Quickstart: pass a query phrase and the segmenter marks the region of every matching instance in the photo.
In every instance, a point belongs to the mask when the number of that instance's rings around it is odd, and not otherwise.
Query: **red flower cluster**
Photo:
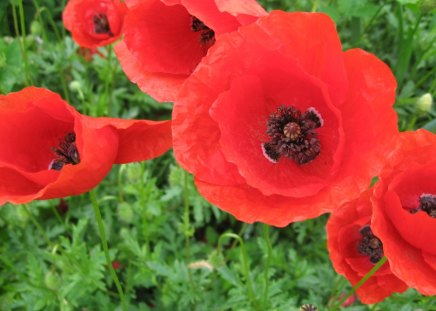
[[[397,135],[396,115],[392,107],[395,96],[396,82],[389,68],[374,56],[359,49],[343,52],[333,21],[324,14],[274,12],[252,24],[240,27],[238,31],[221,36],[182,88],[173,110],[173,140],[175,157],[182,166],[194,175],[199,192],[214,204],[245,222],[259,221],[277,226],[284,226],[292,222],[314,217],[333,210],[342,204],[355,198],[368,187],[372,178],[380,171],[385,154],[389,151],[391,139]]]
[[[125,4],[119,0],[69,0],[63,12],[63,21],[65,26],[72,34],[73,38],[80,46],[88,48],[93,48],[110,44],[117,40],[121,36],[121,32],[124,18],[127,8]]]
[[[400,133],[394,152],[386,159],[386,165],[380,173],[378,182],[357,200],[341,207],[341,209],[332,214],[327,226],[329,253],[336,271],[346,276],[354,285],[385,255],[390,265],[385,265],[356,292],[364,303],[375,303],[395,292],[402,292],[410,286],[425,295],[436,295],[436,247],[431,237],[436,234],[436,160],[434,156],[436,152],[436,136],[424,130]]]
[[[371,191],[367,191],[358,199],[345,205],[339,210],[332,214],[329,220],[326,228],[328,237],[328,247],[333,266],[338,273],[344,275],[354,285],[362,279],[365,275],[384,255],[384,245],[376,235],[374,235],[371,223],[372,208],[370,200]],[[378,302],[389,296],[394,292],[403,292],[408,288],[406,284],[396,277],[392,272],[386,263],[381,269],[358,289],[357,293],[361,301],[368,304]]]
[[[234,1],[216,0],[126,0],[129,10],[125,18],[124,32],[124,39],[114,47],[119,60],[125,72],[131,81],[138,84],[141,89],[159,101],[174,101],[179,90],[184,81],[194,70],[203,57],[207,54],[208,49],[215,43],[215,38],[221,34],[237,30],[239,26],[252,22],[259,16],[267,14],[255,0]]]
[[[54,93],[44,89],[29,87],[19,92],[0,96],[0,177],[0,205],[9,202],[18,204],[37,199],[47,199],[79,194],[88,191],[97,185],[106,175],[114,163],[125,163],[150,159],[160,155],[171,147],[170,121],[157,122],[145,120],[127,120],[108,118],[92,118],[80,114]]]
[[[143,90],[160,101],[175,101],[172,132],[175,158],[184,168],[193,174],[199,191],[207,200],[245,222],[261,221],[278,227],[333,211],[327,227],[329,252],[335,269],[355,284],[385,255],[389,261],[356,292],[364,303],[378,302],[394,292],[403,292],[409,285],[426,295],[436,295],[436,245],[432,240],[436,233],[436,136],[426,131],[398,134],[395,112],[392,108],[395,97],[396,82],[389,68],[373,55],[358,49],[343,52],[334,23],[324,14],[272,12],[268,14],[253,0],[126,0],[127,7],[117,1],[71,0],[64,13],[64,22],[80,45],[92,47],[113,42],[120,35],[124,12],[123,40],[114,47],[126,75]],[[0,125],[1,159],[0,177],[7,181],[0,187],[0,201],[23,202],[37,198],[50,198],[83,192],[98,184],[113,163],[141,160],[161,153],[169,148],[168,124],[91,118],[80,115],[53,94],[30,89],[20,94],[4,97],[0,112],[8,120]],[[18,129],[13,125],[19,117],[27,125]],[[371,189],[367,189],[376,175],[381,180]],[[163,135],[158,139],[149,139],[157,131]]]

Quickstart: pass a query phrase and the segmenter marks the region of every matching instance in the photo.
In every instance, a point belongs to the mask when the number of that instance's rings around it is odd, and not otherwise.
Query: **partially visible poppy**
[[[80,194],[88,191],[100,183],[110,170],[114,163],[125,163],[150,159],[161,155],[171,147],[171,136],[170,121],[127,120],[111,118],[94,118],[82,115],[69,105],[57,94],[42,88],[28,87],[19,92],[0,96],[0,205],[9,202],[17,204],[24,203],[37,199],[48,199]]]
[[[93,48],[110,44],[117,40],[121,35],[124,17],[127,10],[126,5],[119,0],[69,0],[63,12],[63,21],[65,26],[72,34],[73,39],[80,47]]]
[[[126,16],[123,32],[125,38],[115,46],[115,51],[123,69],[131,81],[135,83],[144,91],[159,101],[173,101],[185,79],[192,73],[200,61],[206,54],[209,48],[215,43],[216,37],[224,33],[235,31],[239,26],[255,21],[258,16],[266,15],[264,9],[254,0],[235,1],[217,0],[126,0],[129,10]]]
[[[371,222],[372,209],[370,198],[372,190],[368,190],[358,199],[343,206],[338,210],[331,214],[326,227],[328,248],[330,256],[334,269],[340,274],[347,278],[353,286],[363,278],[384,255],[384,245],[380,239],[372,232]],[[408,288],[406,284],[396,277],[389,269],[389,264],[385,263],[382,267],[357,290],[357,295],[363,303],[369,304],[378,302],[389,296],[395,292],[403,292]]]
[[[373,201],[374,210],[372,221],[372,227],[375,233],[383,242],[385,254],[389,261],[393,273],[401,279],[408,285],[425,295],[436,295],[436,171],[436,135],[423,129],[418,131],[401,133],[396,151],[387,161],[388,165],[380,174],[380,180],[375,186]]]
[[[173,108],[173,133],[174,153],[178,162],[193,175],[200,193],[209,201],[243,221],[251,223],[257,221],[283,227],[291,222],[305,220],[336,209],[340,205],[357,197],[368,188],[372,178],[378,174],[394,137],[398,135],[396,114],[392,106],[395,99],[396,81],[389,68],[373,55],[358,49],[343,52],[333,21],[327,15],[316,13],[289,13],[274,10],[268,16],[259,18],[255,23],[240,27],[238,31],[222,35],[183,86]]]

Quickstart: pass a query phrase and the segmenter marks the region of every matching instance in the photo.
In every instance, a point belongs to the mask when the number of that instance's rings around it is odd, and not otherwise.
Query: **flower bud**
[[[38,21],[35,20],[31,22],[30,29],[31,34],[36,35],[41,35],[43,29],[42,26]]]
[[[44,278],[44,282],[47,287],[48,288],[52,290],[58,290],[61,284],[61,280],[59,276],[56,272],[52,271],[50,271],[46,273]]]
[[[433,103],[433,99],[431,94],[430,93],[426,93],[420,97],[419,98],[416,103],[418,109],[422,112],[429,112],[431,108]]]
[[[125,203],[121,203],[118,207],[117,212],[118,219],[122,222],[129,224],[133,222],[133,212],[132,207],[130,204],[123,202]]]
[[[69,83],[69,88],[72,92],[76,92],[80,93],[82,88],[82,86],[80,82],[76,80],[74,80]]]

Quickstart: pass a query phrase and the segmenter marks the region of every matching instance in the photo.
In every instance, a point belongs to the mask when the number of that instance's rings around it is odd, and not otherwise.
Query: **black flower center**
[[[199,32],[200,34],[200,44],[205,45],[210,44],[212,45],[215,41],[215,32],[207,26],[200,20],[196,17],[195,16],[191,16],[191,30],[194,32]]]
[[[320,154],[321,146],[315,130],[323,125],[323,121],[320,115],[314,108],[310,108],[303,113],[295,107],[281,105],[275,113],[271,114],[267,122],[267,127],[266,134],[270,137],[270,141],[262,145],[264,154],[271,162],[277,162],[282,155],[293,160],[300,165],[305,164],[313,160]]]
[[[95,15],[94,14],[93,21],[94,25],[94,29],[95,33],[100,34],[106,34],[110,36],[113,36],[113,33],[111,32],[109,22],[106,14],[100,13]]]
[[[377,263],[384,255],[383,251],[383,247],[382,243],[379,238],[374,235],[369,225],[363,227],[360,231],[362,238],[358,245],[358,251],[360,254],[368,256],[372,263]]]
[[[80,157],[76,145],[75,141],[76,141],[76,134],[71,132],[66,134],[64,138],[59,142],[59,148],[52,148],[53,152],[55,153],[56,157],[49,165],[49,169],[60,171],[64,165],[69,164],[75,165],[80,163]]]
[[[435,218],[436,218],[436,195],[432,194],[422,194],[419,199],[419,203],[420,205],[416,208],[408,210],[413,214],[417,213],[418,211],[422,211],[427,213],[430,217]]]

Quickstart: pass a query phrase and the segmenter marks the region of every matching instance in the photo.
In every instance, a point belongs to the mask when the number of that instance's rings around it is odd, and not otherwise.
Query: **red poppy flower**
[[[50,91],[40,88],[30,87],[18,92],[0,96],[0,205],[9,202],[18,204],[28,202],[35,199],[48,199],[79,194],[88,191],[100,183],[109,171],[113,163],[124,163],[149,159],[160,155],[171,147],[170,121],[157,122],[145,120],[127,120],[108,118],[93,118],[79,114],[75,109],[62,100],[60,96]]]
[[[66,29],[70,31],[75,42],[82,47],[92,48],[107,45],[112,43],[120,37],[125,13],[127,12],[127,8],[125,4],[119,0],[69,0],[63,12],[63,21]]]
[[[258,17],[266,14],[263,8],[254,0],[234,1],[220,0],[127,0],[129,11],[125,19],[124,32],[124,39],[115,46],[115,51],[124,71],[132,82],[137,83],[141,90],[149,94],[159,101],[173,101],[185,79],[190,75],[215,41],[215,36],[236,30],[240,26],[254,21]]]
[[[383,251],[384,245],[377,236],[374,235],[370,224],[372,212],[372,208],[370,200],[371,190],[368,190],[357,199],[343,206],[339,210],[334,212],[330,217],[326,227],[327,235],[328,248],[334,269],[349,280],[353,286],[363,278],[384,255]],[[378,302],[389,296],[394,292],[403,292],[408,288],[406,284],[396,277],[390,270],[388,264],[385,264],[357,290],[357,294],[362,302],[368,304]]]
[[[359,49],[343,52],[332,20],[324,14],[274,12],[251,25],[243,26],[236,32],[221,36],[182,88],[173,110],[173,140],[175,157],[181,165],[195,176],[197,186],[202,195],[214,204],[245,222],[261,221],[276,226],[284,226],[291,222],[307,219],[335,209],[339,205],[356,197],[367,188],[373,176],[378,173],[391,139],[397,134],[396,115],[392,107],[395,96],[396,82],[389,68],[374,56]]]
[[[436,135],[424,130],[401,133],[398,149],[388,160],[389,167],[383,170],[380,176],[380,180],[375,186],[373,201],[374,211],[372,222],[372,227],[375,233],[382,239],[385,253],[393,272],[408,285],[416,289],[424,295],[436,295],[436,244],[434,240],[436,232]]]

